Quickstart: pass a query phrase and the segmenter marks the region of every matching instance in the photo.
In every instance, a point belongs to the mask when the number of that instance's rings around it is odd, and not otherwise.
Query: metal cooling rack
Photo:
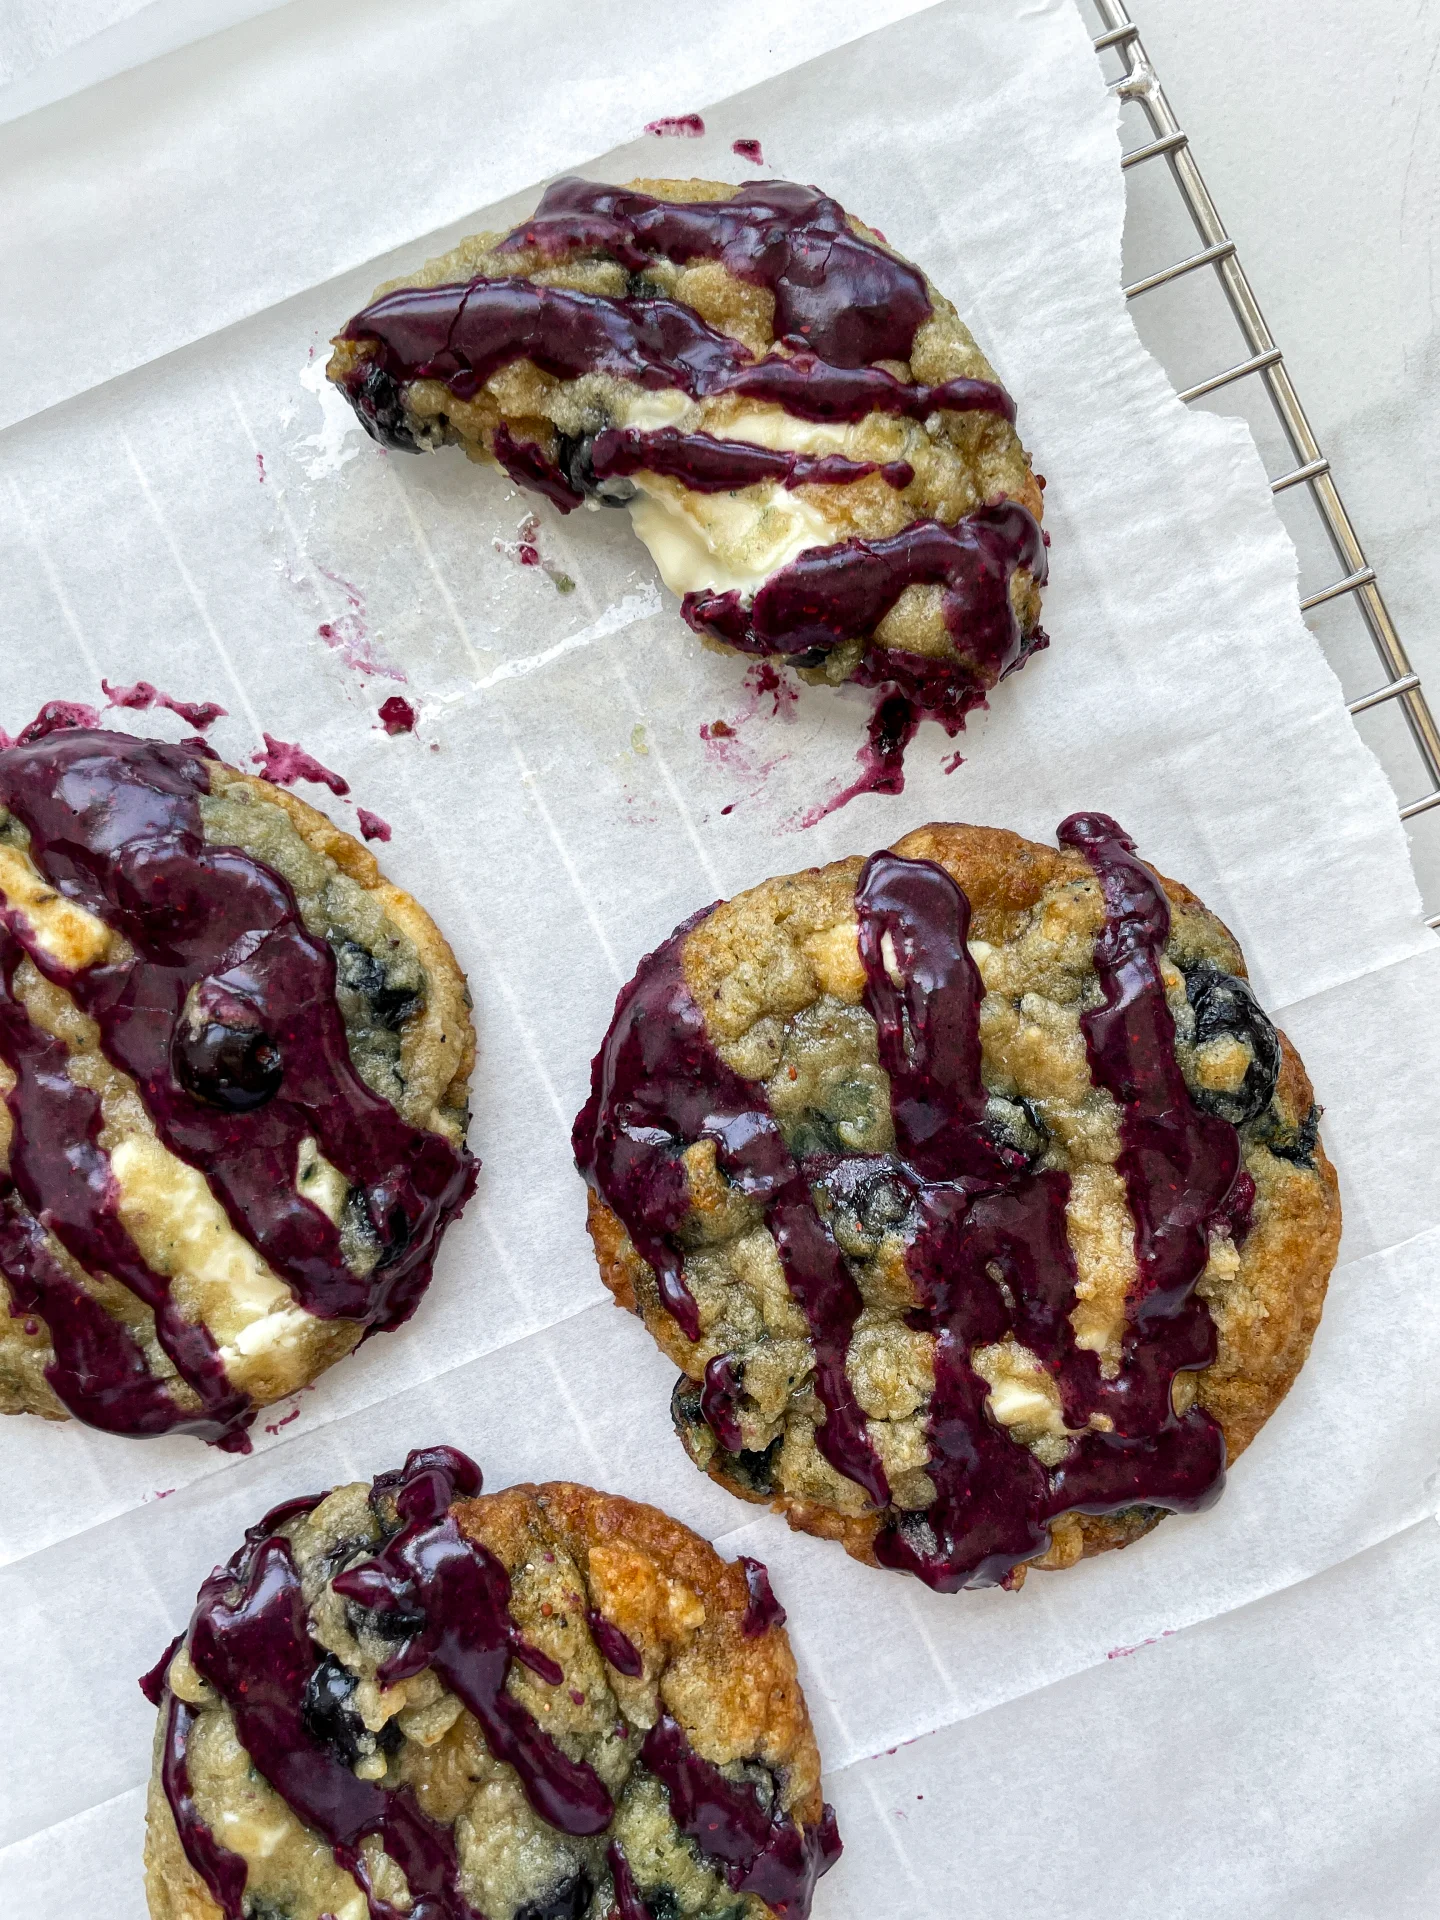
[[[1124,288],[1127,300],[1139,299],[1159,288],[1208,269],[1217,278],[1245,346],[1245,356],[1179,393],[1188,404],[1241,380],[1256,378],[1264,385],[1295,464],[1271,479],[1272,494],[1304,487],[1341,571],[1336,579],[1300,600],[1303,613],[1346,597],[1357,607],[1385,675],[1384,683],[1347,705],[1352,717],[1392,702],[1399,705],[1423,770],[1424,792],[1398,808],[1404,822],[1428,815],[1427,825],[1440,829],[1440,731],[1387,608],[1374,568],[1368,563],[1328,462],[1321,450],[1240,260],[1139,35],[1122,0],[1087,0],[1103,30],[1092,40],[1097,53],[1121,67],[1110,92],[1140,108],[1153,138],[1124,152],[1121,164],[1126,171],[1163,158],[1202,245],[1198,251]],[[1440,929],[1440,913],[1425,924]]]

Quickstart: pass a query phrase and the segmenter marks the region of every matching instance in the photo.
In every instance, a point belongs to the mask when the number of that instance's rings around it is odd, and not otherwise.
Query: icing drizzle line
[[[857,1284],[815,1207],[804,1174],[791,1156],[760,1089],[730,1070],[711,1047],[702,1017],[683,978],[684,939],[703,911],[645,959],[620,997],[610,1031],[592,1066],[592,1095],[574,1125],[573,1144],[578,1167],[624,1223],[636,1250],[652,1266],[663,1302],[690,1341],[702,1337],[700,1313],[684,1279],[678,1231],[690,1207],[689,1186],[681,1151],[696,1140],[713,1141],[717,1164],[734,1186],[763,1207],[790,1289],[811,1327],[818,1390],[827,1414],[815,1437],[822,1455],[840,1472],[863,1487],[877,1507],[889,1502],[888,1484],[844,1368],[851,1332],[863,1304]],[[718,1378],[705,1384],[723,1405],[727,1384]]]
[[[676,1236],[689,1204],[682,1149],[697,1138],[714,1138],[721,1170],[754,1198],[782,1191],[788,1201],[781,1255],[792,1294],[806,1315],[817,1355],[815,1386],[828,1411],[816,1444],[881,1510],[875,1555],[943,1590],[1003,1582],[1017,1564],[1046,1550],[1051,1522],[1065,1511],[1111,1512],[1138,1504],[1193,1511],[1219,1497],[1225,1452],[1220,1428],[1198,1405],[1177,1416],[1170,1389],[1176,1372],[1204,1367],[1215,1355],[1214,1325],[1195,1287],[1208,1262],[1207,1228],[1243,1221],[1249,1199],[1235,1129],[1194,1106],[1179,1070],[1159,963],[1170,928],[1165,892],[1119,827],[1103,815],[1075,815],[1059,828],[1060,843],[1084,853],[1102,885],[1107,919],[1093,956],[1104,1004],[1081,1017],[1093,1074],[1121,1106],[1121,1172],[1135,1223],[1139,1274],[1116,1378],[1103,1378],[1097,1354],[1077,1348],[1070,1322],[1077,1276],[1064,1225],[1069,1175],[1025,1166],[987,1131],[979,1036],[982,984],[966,944],[970,911],[965,895],[939,866],[879,852],[864,865],[856,890],[860,956],[889,1086],[898,1150],[885,1160],[819,1157],[797,1170],[784,1152],[761,1085],[739,1080],[714,1053],[680,971],[684,939],[702,913],[640,966],[592,1068],[592,1095],[575,1126],[576,1162],[655,1270],[666,1305],[692,1340],[701,1332]],[[811,1186],[827,1185],[837,1206],[876,1180],[903,1194],[910,1218],[907,1265],[920,1303],[910,1322],[935,1336],[935,1384],[927,1420],[935,1498],[925,1511],[894,1510],[843,1369],[858,1292],[820,1215]],[[969,1364],[972,1351],[1010,1337],[1032,1351],[1058,1387],[1072,1449],[1050,1470],[988,1414],[989,1383]],[[707,1369],[701,1408],[723,1447],[736,1452],[735,1368],[724,1355]],[[768,1189],[756,1180],[755,1141],[780,1173]],[[773,1202],[766,1220],[780,1242]]]
[[[32,855],[51,884],[125,938],[130,955],[73,972],[57,964],[13,913],[0,930],[0,1048],[18,1078],[8,1100],[16,1134],[1,1230],[6,1273],[51,1325],[57,1357],[46,1378],[75,1417],[116,1432],[146,1434],[181,1428],[242,1451],[253,1409],[227,1385],[213,1341],[172,1306],[167,1281],[144,1266],[118,1219],[114,1181],[98,1144],[100,1100],[69,1080],[63,1046],[31,1026],[12,994],[15,970],[24,955],[98,1024],[104,1056],[137,1083],[161,1143],[203,1173],[232,1223],[286,1282],[296,1302],[320,1318],[349,1317],[374,1330],[400,1324],[425,1290],[439,1234],[472,1192],[477,1163],[443,1137],[409,1125],[354,1072],[335,995],[335,959],[327,943],[307,933],[291,890],[279,875],[241,850],[205,844],[198,803],[210,780],[201,750],[61,723],[28,734],[0,755],[0,802],[30,831]],[[271,1071],[244,1111],[199,1096],[182,1081],[181,1029],[192,988],[202,1006],[246,1039],[264,1041]],[[33,1225],[40,1217],[81,1265],[111,1273],[155,1312],[158,1338],[201,1403],[197,1415],[146,1386],[142,1350],[118,1320],[103,1328],[91,1299],[46,1251]],[[309,1137],[354,1186],[382,1253],[372,1274],[359,1276],[342,1259],[338,1228],[295,1188],[301,1145]]]
[[[308,1498],[286,1503],[248,1531],[242,1548],[203,1584],[187,1636],[191,1662],[230,1707],[239,1738],[254,1766],[364,1889],[372,1920],[401,1920],[400,1910],[376,1894],[360,1842],[373,1834],[402,1869],[423,1920],[484,1920],[462,1895],[453,1830],[427,1818],[410,1792],[361,1780],[312,1734],[303,1711],[307,1681],[327,1652],[310,1638],[304,1596],[288,1540],[274,1528],[319,1503]],[[481,1492],[481,1470],[459,1450],[443,1446],[412,1451],[402,1472],[377,1477],[375,1492],[392,1492],[402,1525],[374,1557],[335,1578],[334,1590],[360,1606],[422,1621],[377,1673],[384,1686],[432,1667],[475,1715],[493,1752],[514,1767],[525,1794],[540,1817],[571,1836],[600,1836],[613,1818],[613,1801],[593,1768],[569,1759],[504,1687],[512,1653],[557,1685],[564,1672],[522,1640],[508,1613],[510,1577],[490,1550],[462,1530],[449,1510],[455,1498]],[[646,1736],[639,1757],[667,1788],[677,1826],[720,1868],[734,1890],[756,1892],[785,1920],[805,1920],[815,1881],[841,1852],[832,1808],[806,1833],[777,1807],[767,1814],[750,1784],[732,1782],[697,1754],[668,1712]],[[246,1862],[218,1842],[196,1807],[186,1768],[186,1746],[197,1712],[160,1689],[169,1654],[141,1687],[166,1710],[161,1778],[184,1850],[229,1920],[243,1920]],[[645,1914],[629,1865],[614,1841],[607,1850],[621,1913]],[[765,1586],[769,1625],[784,1619]]]

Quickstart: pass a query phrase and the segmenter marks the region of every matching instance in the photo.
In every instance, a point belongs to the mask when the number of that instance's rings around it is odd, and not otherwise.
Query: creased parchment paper
[[[411,1446],[443,1438],[476,1454],[492,1487],[516,1477],[576,1477],[663,1505],[721,1545],[765,1558],[786,1606],[849,1850],[817,1894],[816,1914],[1287,1913],[1282,1858],[1332,1859],[1347,1777],[1285,1801],[1285,1853],[1257,1836],[1206,1883],[1193,1863],[1225,1842],[1213,1784],[1230,1718],[1245,1708],[1226,1790],[1336,1722],[1252,1668],[1284,1659],[1289,1632],[1329,1636],[1337,1700],[1433,1682],[1434,1621],[1411,1637],[1395,1583],[1433,1610],[1434,1513],[1440,1379],[1440,956],[1420,917],[1392,794],[1354,732],[1297,607],[1294,561],[1244,429],[1185,409],[1134,338],[1117,285],[1123,205],[1114,113],[1074,8],[1000,0],[936,7],[710,109],[705,140],[637,143],[592,163],[601,178],[676,172],[746,178],[731,141],[760,138],[769,171],[822,183],[923,263],[965,314],[1019,402],[1021,427],[1047,480],[1052,641],[953,745],[928,723],[912,746],[904,795],[859,800],[807,831],[799,818],[851,772],[866,701],[807,689],[780,715],[746,689],[743,664],[701,649],[618,515],[557,516],[461,458],[382,454],[321,383],[326,338],[389,274],[532,205],[533,191],[30,420],[0,436],[6,664],[0,722],[13,730],[50,697],[99,701],[101,675],[227,706],[211,738],[238,765],[270,734],[305,745],[394,829],[384,864],[432,908],[470,972],[481,1036],[473,1135],[485,1172],[416,1318],[258,1421],[251,1459],[16,1419],[1,1423],[5,1742],[0,1910],[67,1920],[143,1915],[138,1854],[152,1717],[134,1681],[186,1618],[198,1581],[270,1502],[396,1463]],[[596,1280],[567,1135],[618,985],[686,912],[768,875],[877,845],[932,817],[1002,823],[1041,839],[1078,807],[1114,812],[1158,865],[1189,882],[1241,937],[1260,992],[1307,1058],[1344,1188],[1347,1236],[1311,1361],[1209,1515],[1168,1521],[1139,1548],[1004,1592],[945,1596],[858,1566],[699,1478],[668,1431],[669,1368]],[[1424,1769],[1377,1737],[1364,1746],[1366,1779],[1419,1817]],[[1148,1836],[1143,1901],[1094,1833],[1124,1834],[1127,1793]],[[387,738],[375,709],[393,691],[419,706],[417,734]],[[1384,1589],[1383,1629],[1357,1645],[1346,1624]],[[127,715],[128,725],[178,738],[168,715]],[[1196,1755],[1174,1764],[1198,1692]],[[302,788],[351,825],[351,804]]]

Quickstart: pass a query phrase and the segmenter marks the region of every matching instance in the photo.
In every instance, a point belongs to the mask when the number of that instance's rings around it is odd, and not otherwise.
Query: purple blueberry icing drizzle
[[[523,1645],[506,1611],[511,1584],[503,1566],[487,1548],[463,1534],[448,1510],[455,1491],[479,1493],[479,1469],[448,1447],[411,1455],[395,1499],[405,1525],[374,1559],[335,1578],[335,1590],[370,1611],[424,1616],[426,1626],[405,1640],[377,1672],[381,1685],[390,1686],[430,1666],[474,1714],[492,1751],[515,1768],[527,1798],[541,1818],[571,1835],[603,1833],[614,1813],[610,1795],[592,1768],[569,1759],[504,1687],[512,1653],[557,1685],[564,1672]]]
[[[764,1810],[753,1786],[727,1779],[719,1769],[694,1752],[679,1724],[664,1711],[641,1743],[641,1759],[667,1789],[675,1824],[709,1856],[723,1863],[726,1880],[735,1891],[755,1894],[783,1918],[807,1914],[815,1882],[838,1858],[842,1849],[832,1807],[825,1806],[821,1820],[803,1833],[777,1806],[771,1813]]]
[[[769,290],[775,297],[775,335],[786,346],[808,348],[835,366],[856,369],[879,359],[908,359],[915,335],[932,311],[923,275],[872,240],[853,232],[839,203],[814,189],[784,181],[751,181],[727,200],[672,203],[638,192],[572,177],[555,182],[546,192],[535,214],[498,246],[501,253],[536,248],[552,259],[580,247],[603,250],[638,275],[657,257],[684,264],[697,259],[717,259],[734,277]]]
[[[682,979],[682,945],[701,914],[640,966],[593,1066],[591,1098],[575,1126],[577,1164],[663,1280],[662,1298],[688,1307],[688,1335],[699,1332],[677,1235],[687,1207],[682,1150],[702,1136],[716,1140],[718,1165],[742,1190],[765,1200],[792,1294],[810,1322],[818,1391],[829,1412],[816,1440],[828,1459],[886,1509],[889,1497],[843,1372],[856,1298],[832,1277],[845,1267],[806,1181],[826,1184],[836,1204],[871,1177],[894,1182],[909,1204],[907,1264],[918,1302],[910,1324],[934,1335],[935,1384],[927,1420],[935,1498],[925,1511],[882,1511],[876,1557],[943,1590],[1004,1582],[1019,1563],[1046,1551],[1051,1522],[1066,1511],[1107,1513],[1142,1505],[1192,1512],[1219,1497],[1225,1468],[1222,1430],[1200,1406],[1175,1414],[1173,1377],[1214,1360],[1215,1328],[1195,1286],[1206,1268],[1211,1227],[1244,1234],[1253,1193],[1233,1126],[1198,1109],[1181,1076],[1159,963],[1171,925],[1164,890],[1117,825],[1102,815],[1075,815],[1059,828],[1060,843],[1084,853],[1101,884],[1107,918],[1093,957],[1104,1003],[1081,1017],[1093,1075],[1121,1107],[1119,1169],[1135,1221],[1139,1284],[1128,1304],[1119,1373],[1105,1379],[1096,1353],[1077,1347],[1070,1321],[1077,1275],[1065,1228],[1069,1175],[1031,1164],[988,1130],[978,1027],[983,985],[967,947],[970,903],[941,867],[881,852],[866,862],[856,889],[859,947],[882,1065],[888,1073],[897,1152],[885,1159],[789,1162],[760,1084],[741,1081],[717,1056]],[[972,1351],[1011,1337],[1032,1352],[1058,1387],[1067,1428],[1078,1435],[1061,1465],[1048,1469],[988,1414],[989,1382],[969,1364]],[[707,1367],[700,1408],[726,1452],[738,1453],[741,1368],[727,1355]],[[825,1445],[838,1420],[848,1446]]]
[[[293,895],[282,877],[241,850],[205,845],[198,802],[209,787],[208,761],[200,749],[59,724],[0,754],[0,802],[30,831],[32,854],[53,885],[125,938],[133,953],[73,973],[55,963],[13,914],[0,932],[0,1049],[18,1078],[8,1101],[15,1124],[11,1177],[1,1201],[0,1258],[20,1310],[44,1315],[57,1352],[46,1378],[74,1416],[110,1431],[144,1434],[180,1429],[243,1451],[253,1408],[228,1385],[209,1332],[180,1315],[165,1279],[145,1266],[118,1220],[116,1187],[99,1144],[100,1100],[68,1078],[65,1047],[29,1024],[11,989],[22,952],[98,1024],[105,1057],[136,1081],[162,1144],[204,1174],[232,1223],[285,1281],[297,1303],[321,1318],[350,1317],[375,1330],[400,1324],[424,1292],[440,1231],[470,1197],[477,1165],[465,1149],[406,1122],[355,1074],[335,996],[335,960],[327,943],[306,932]],[[82,1266],[110,1273],[154,1311],[157,1337],[201,1405],[184,1411],[150,1378],[134,1336],[98,1308],[47,1251],[35,1225],[40,1218]],[[311,1137],[358,1191],[383,1252],[372,1274],[360,1277],[342,1260],[338,1228],[295,1188],[301,1142]],[[192,991],[207,1020],[197,1029],[181,1018]]]
[[[852,231],[839,204],[815,189],[781,181],[751,182],[727,200],[680,204],[571,177],[551,185],[534,215],[497,245],[502,256],[538,249],[547,260],[595,249],[618,261],[633,277],[626,295],[601,296],[544,286],[519,276],[393,291],[353,317],[341,337],[371,344],[340,382],[368,430],[387,444],[420,450],[404,411],[402,388],[417,379],[442,381],[459,400],[471,400],[492,375],[521,358],[563,381],[596,371],[650,389],[678,389],[696,400],[732,393],[812,422],[856,422],[877,410],[923,421],[938,410],[987,413],[1014,423],[1014,402],[993,382],[960,377],[934,386],[902,381],[875,360],[907,360],[931,307],[923,276],[876,241]],[[921,714],[934,714],[952,735],[990,687],[1046,641],[1038,628],[1024,637],[1009,601],[1010,576],[1023,567],[1042,585],[1047,568],[1042,534],[1026,508],[1008,500],[981,508],[952,526],[919,521],[886,540],[849,540],[809,550],[770,579],[748,607],[737,593],[690,593],[682,605],[688,624],[739,649],[818,667],[843,640],[872,639],[907,585],[939,585],[956,655],[943,659],[873,649],[850,678],[904,695],[909,728],[886,727],[897,747],[882,776],[857,784],[853,791],[899,791],[904,744]],[[784,452],[702,434],[609,428],[590,442],[562,443],[559,460],[501,423],[490,436],[493,455],[511,478],[568,512],[600,484],[647,470],[704,493],[761,485],[843,485],[877,472],[896,489],[914,479],[908,462],[875,463]],[[676,264],[709,259],[774,296],[777,351],[759,358],[646,279],[647,267],[662,258]]]
[[[1043,583],[1046,555],[1037,524],[1023,506],[1008,502],[968,516],[953,527],[919,521],[883,541],[852,539],[808,550],[765,582],[747,608],[738,592],[685,595],[682,612],[688,624],[742,651],[788,656],[796,665],[815,666],[848,637],[871,638],[908,586],[939,585],[946,625],[961,657],[957,662],[912,655],[915,667],[892,672],[892,652],[872,667],[873,683],[901,682],[914,704],[942,719],[951,734],[989,686],[1020,663],[1024,639],[1009,597],[1009,581],[1016,568],[1026,567]]]
[[[187,1858],[212,1893],[226,1920],[243,1920],[242,1902],[247,1876],[246,1862],[219,1842],[197,1811],[190,1785],[187,1762],[188,1741],[197,1715],[196,1709],[172,1695],[165,1708],[166,1718],[161,1761],[161,1783]]]
[[[587,1611],[587,1621],[592,1637],[603,1658],[620,1673],[628,1677],[637,1678],[643,1674],[643,1661],[639,1652],[621,1629],[608,1620],[596,1609]]]
[[[319,1504],[316,1496],[279,1506],[248,1532],[240,1550],[204,1583],[186,1636],[191,1663],[227,1704],[250,1762],[300,1819],[319,1834],[366,1894],[371,1920],[402,1920],[401,1911],[373,1890],[360,1842],[373,1834],[405,1873],[414,1901],[410,1920],[485,1920],[463,1897],[453,1831],[427,1817],[409,1790],[361,1780],[313,1731],[305,1709],[307,1683],[330,1655],[310,1637],[304,1594],[289,1542],[276,1527]],[[403,1470],[376,1478],[371,1504],[390,1493],[400,1524],[375,1556],[334,1578],[334,1590],[361,1608],[419,1622],[376,1673],[384,1687],[431,1667],[475,1715],[492,1752],[512,1766],[529,1801],[541,1818],[571,1836],[604,1834],[615,1808],[594,1769],[569,1759],[504,1687],[512,1654],[558,1685],[563,1670],[524,1643],[508,1612],[510,1579],[496,1556],[460,1528],[450,1509],[455,1498],[481,1492],[481,1470],[457,1449],[439,1446],[412,1452]],[[805,1920],[815,1881],[841,1852],[832,1808],[806,1833],[776,1807],[766,1814],[752,1785],[732,1782],[694,1752],[680,1726],[666,1713],[641,1745],[640,1758],[668,1790],[676,1823],[737,1890],[757,1893],[785,1920]],[[195,1805],[184,1760],[196,1710],[164,1691],[164,1677],[178,1640],[140,1685],[166,1715],[161,1781],[185,1852],[228,1920],[243,1920],[246,1862],[219,1844]],[[649,1920],[629,1864],[616,1841],[607,1850],[621,1920]],[[620,1631],[593,1613],[588,1618],[602,1652],[623,1673],[642,1671],[638,1653]],[[759,1568],[767,1626],[784,1619]]]
[[[611,1029],[593,1064],[591,1097],[575,1123],[573,1142],[579,1170],[623,1222],[637,1251],[654,1269],[662,1300],[690,1340],[701,1338],[700,1313],[684,1279],[678,1231],[691,1205],[682,1150],[699,1139],[713,1141],[718,1166],[730,1182],[763,1208],[791,1293],[809,1320],[815,1356],[816,1384],[827,1415],[815,1438],[822,1455],[882,1507],[890,1498],[887,1481],[844,1367],[850,1334],[863,1305],[858,1286],[816,1209],[806,1178],[791,1156],[759,1086],[731,1071],[715,1053],[684,978],[681,953],[692,920],[643,963],[620,995]]]
[[[847,484],[879,472],[889,486],[902,489],[912,482],[915,472],[908,462],[860,462],[836,454],[817,456],[762,447],[741,441],[728,441],[701,433],[682,433],[669,428],[646,432],[633,429],[609,429],[596,436],[591,456],[596,478],[623,477],[642,471],[679,480],[690,489],[701,492],[724,492],[773,481],[788,489],[811,484]]]
[[[770,1585],[767,1569],[764,1564],[748,1556],[740,1556],[738,1563],[744,1571],[748,1594],[748,1603],[741,1630],[745,1638],[756,1638],[769,1630],[783,1625],[787,1618],[786,1611],[776,1598]]]

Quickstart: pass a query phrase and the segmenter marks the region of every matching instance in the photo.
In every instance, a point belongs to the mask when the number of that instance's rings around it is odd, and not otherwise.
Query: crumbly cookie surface
[[[1045,566],[1041,493],[996,374],[948,300],[876,233],[817,190],[785,182],[636,181],[621,189],[570,178],[549,188],[532,218],[508,235],[481,234],[387,288],[337,336],[328,371],[375,438],[413,452],[455,443],[558,505],[624,506],[693,628],[722,645],[785,659],[814,680],[891,686],[953,730],[996,681],[1044,641],[1037,624]]]
[[[438,1920],[762,1920],[779,1905],[804,1920],[814,1881],[840,1852],[832,1813],[821,1804],[819,1759],[779,1609],[758,1562],[723,1563],[708,1544],[657,1510],[571,1484],[526,1485],[483,1496],[474,1464],[447,1447],[412,1453],[405,1469],[282,1508],[251,1530],[241,1551],[206,1583],[186,1634],[144,1684],[161,1710],[147,1818],[146,1887],[154,1920],[360,1920],[423,1908]]]
[[[303,1386],[374,1328],[403,1320],[425,1287],[438,1235],[469,1194],[475,1166],[463,1143],[474,1038],[464,977],[439,930],[414,900],[385,880],[369,851],[295,796],[186,747],[67,727],[0,752],[0,1219],[0,1411],[78,1418],[117,1433],[189,1432],[239,1448],[255,1409]]]
[[[771,881],[718,906],[648,959],[620,1000],[576,1134],[577,1159],[590,1184],[590,1227],[604,1280],[682,1370],[672,1405],[678,1433],[698,1465],[743,1497],[772,1502],[798,1528],[838,1539],[858,1558],[908,1569],[940,1588],[1005,1582],[1135,1539],[1167,1511],[1204,1505],[1287,1390],[1309,1348],[1339,1239],[1339,1199],[1304,1066],[1253,998],[1235,940],[1189,891],[1154,874],[1104,816],[1075,816],[1058,851],[988,828],[929,826],[885,853]]]

